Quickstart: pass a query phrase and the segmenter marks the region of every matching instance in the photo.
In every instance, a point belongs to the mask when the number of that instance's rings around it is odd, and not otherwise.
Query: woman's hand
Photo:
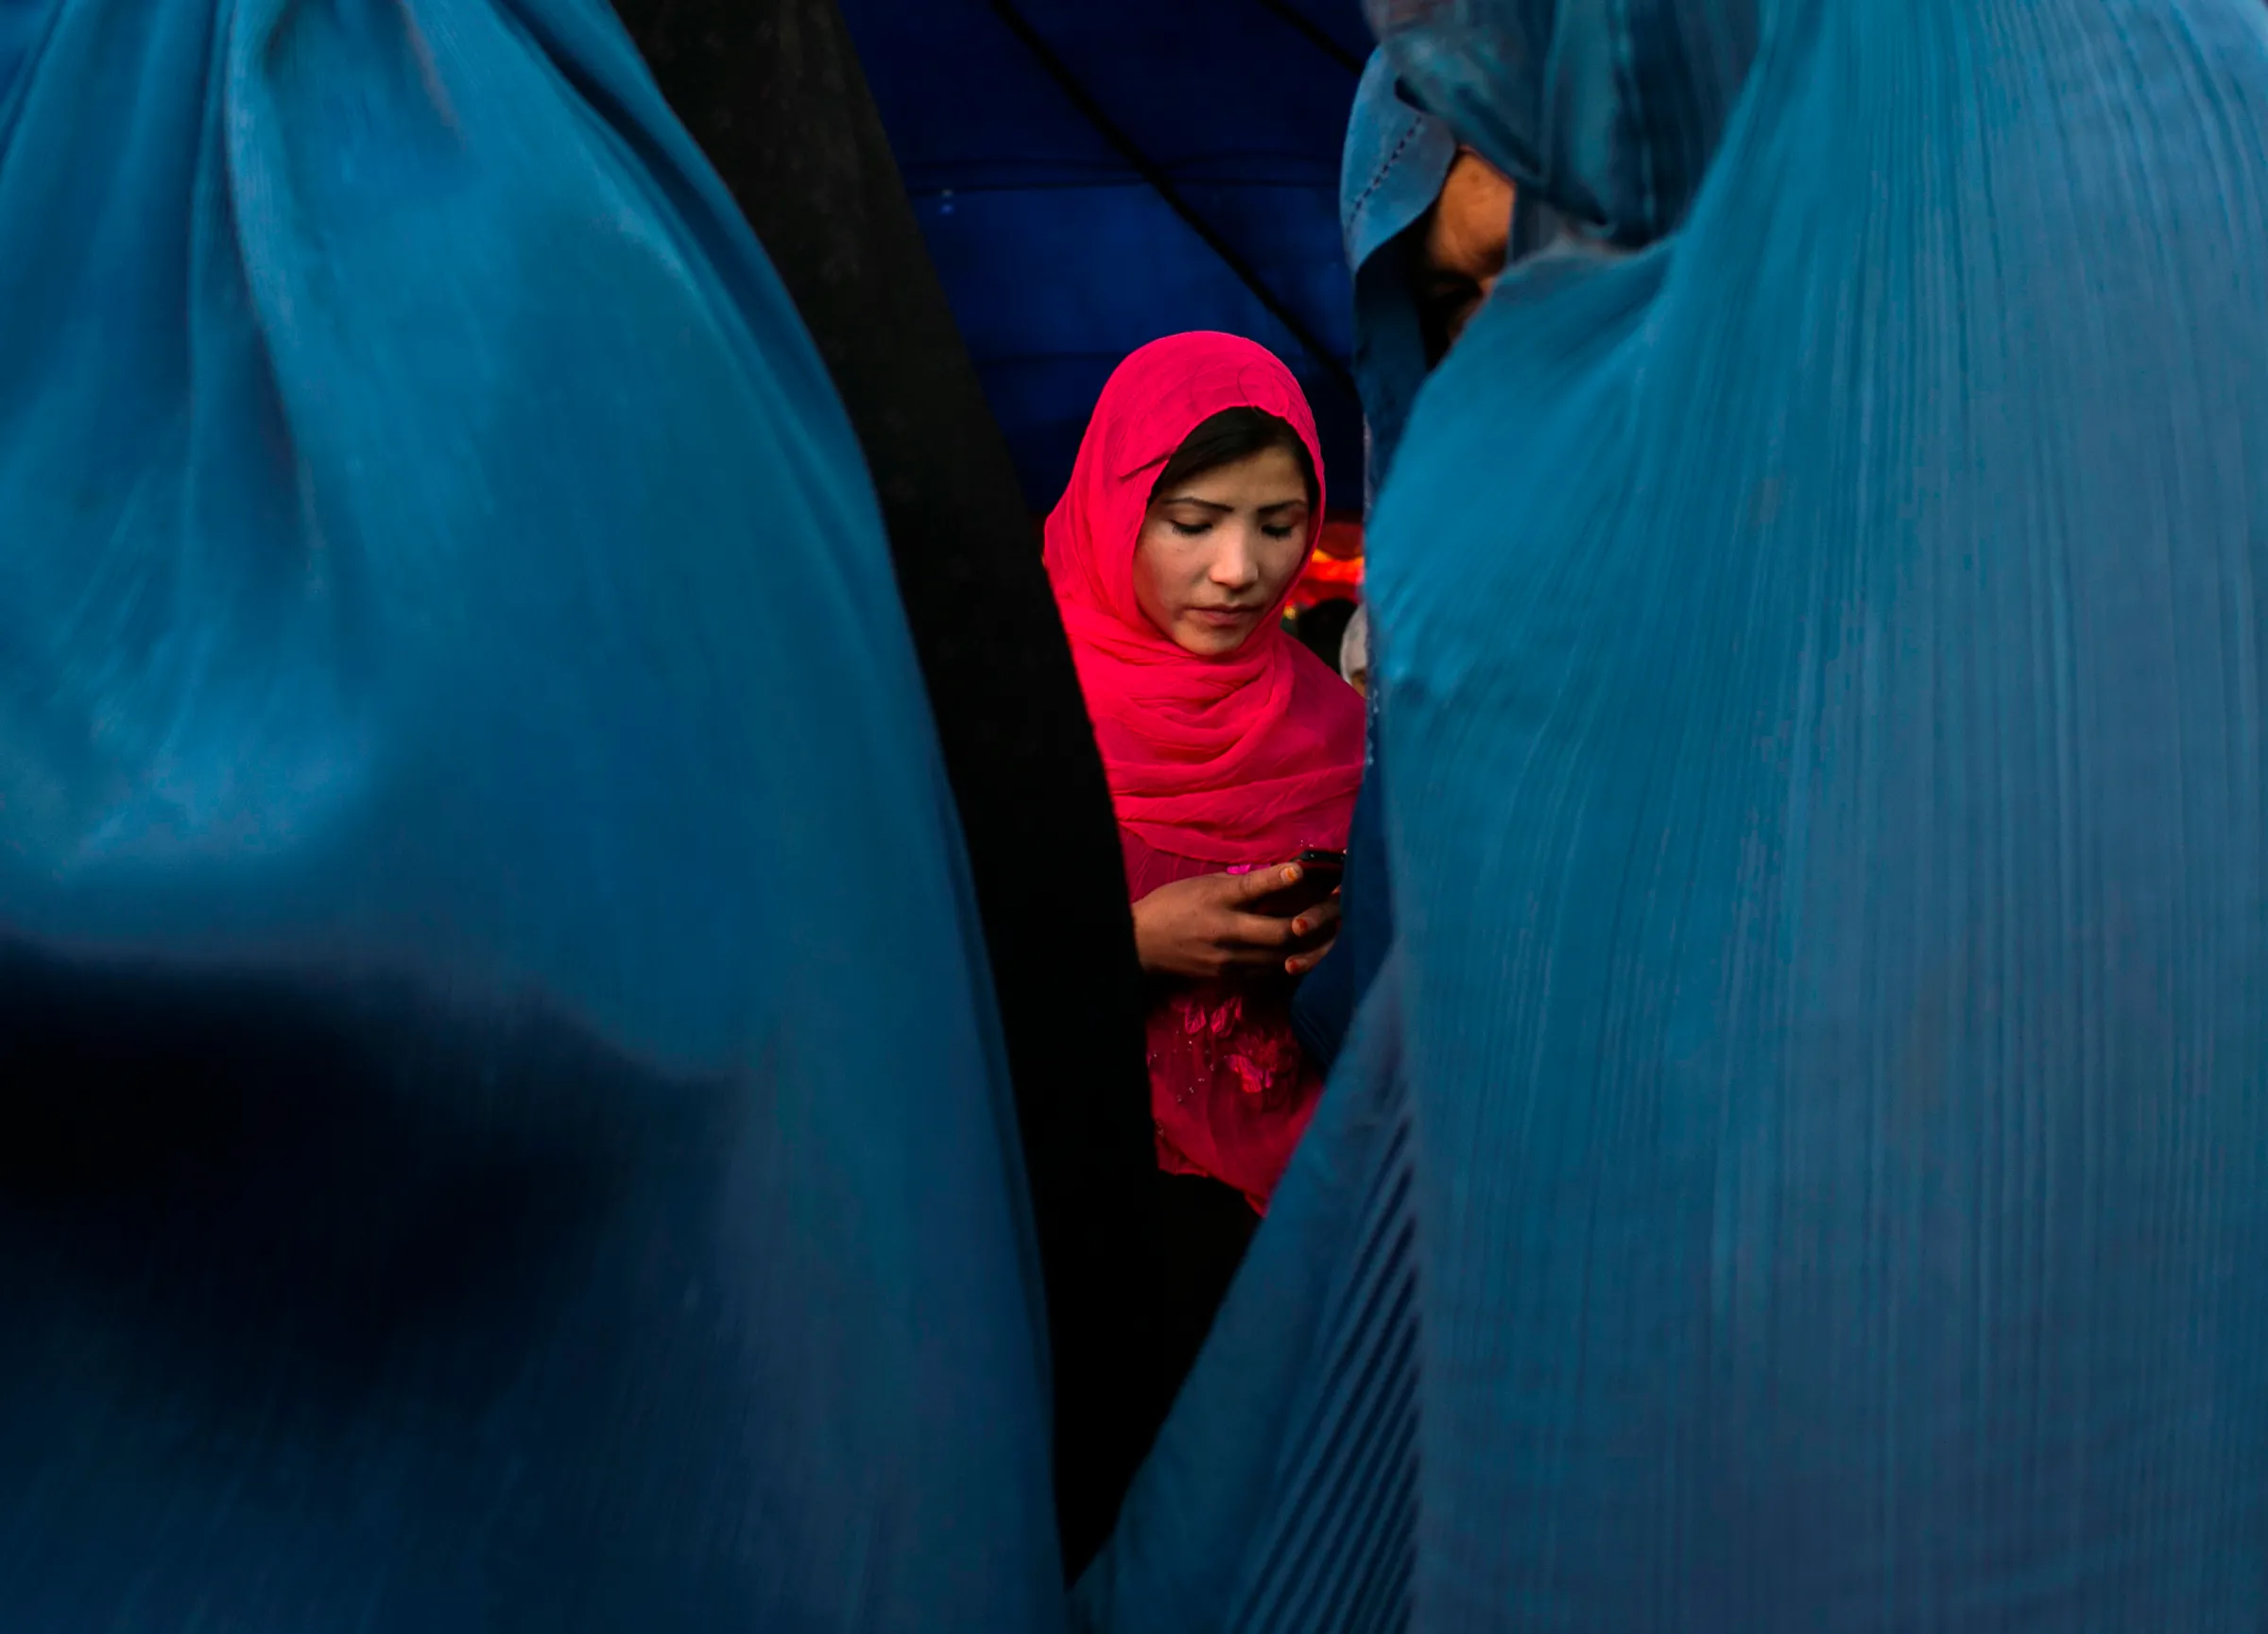
[[[1296,864],[1238,874],[1221,873],[1194,877],[1163,886],[1132,904],[1138,952],[1145,973],[1211,979],[1279,969],[1295,975],[1305,974],[1324,956],[1336,934],[1340,907],[1336,895],[1289,920],[1253,912],[1252,905],[1299,880],[1302,870]]]

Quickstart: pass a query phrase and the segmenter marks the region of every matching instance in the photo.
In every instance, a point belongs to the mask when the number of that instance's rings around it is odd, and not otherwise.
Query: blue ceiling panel
[[[1060,492],[1093,399],[1116,360],[1146,340],[1185,329],[1212,328],[1248,335],[1278,351],[1302,378],[1316,410],[1335,494],[1350,504],[1359,499],[1360,417],[1345,375],[1351,305],[1335,217],[1339,150],[1366,39],[1355,0],[844,0],[844,9],[936,267],[1036,510]]]

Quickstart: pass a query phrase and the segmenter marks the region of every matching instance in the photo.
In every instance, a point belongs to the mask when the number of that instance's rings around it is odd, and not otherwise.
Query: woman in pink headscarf
[[[1279,918],[1265,900],[1297,882],[1303,851],[1343,849],[1363,764],[1364,714],[1358,696],[1282,628],[1280,615],[1322,526],[1324,491],[1313,416],[1291,372],[1262,346],[1230,335],[1199,333],[1172,336],[1132,353],[1108,383],[1089,425],[1069,488],[1046,525],[1046,559],[1104,759],[1121,832],[1140,954],[1155,992],[1147,1022],[1152,1103],[1164,1191],[1172,1301],[1198,1338],[1313,1109],[1321,1080],[1289,1026],[1291,985],[1327,953],[1338,914],[1333,900]]]

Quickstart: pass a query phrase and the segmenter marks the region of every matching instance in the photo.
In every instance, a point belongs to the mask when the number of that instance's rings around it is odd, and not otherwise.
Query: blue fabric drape
[[[1275,1274],[1304,1224],[1273,1218],[1080,1606],[1096,1627],[1167,1627],[1140,1611],[1180,1596],[1178,1626],[2001,1634],[2013,1629],[2233,1634],[2264,1619],[2268,1291],[2253,1266],[2268,1222],[2268,13],[2239,0],[1780,0],[1743,72],[1744,18],[1711,0],[1623,9],[1507,0],[1376,0],[1384,44],[1416,95],[1606,243],[1549,253],[1510,276],[1426,387],[1372,523],[1370,585],[1396,953],[1406,1197],[1338,1238],[1293,1311]],[[1389,1092],[1374,1050],[1354,1045],[1280,1197],[1356,1165],[1332,1121]],[[1290,1613],[1262,1592],[1305,1537],[1330,1537],[1332,1558],[1400,1562]],[[1176,1513],[1265,1463],[1286,1487],[1263,1510]],[[1416,1489],[1406,1534],[1349,1471],[1400,1464]],[[1214,1415],[1273,1390],[1297,1406],[1232,1443]],[[1412,1302],[1350,1299],[1400,1254],[1414,1260]],[[1315,1341],[1290,1356],[1243,1327],[1257,1310]]]
[[[1346,258],[1354,282],[1356,313],[1353,367],[1363,399],[1367,446],[1366,506],[1388,466],[1428,367],[1413,281],[1400,256],[1383,252],[1432,209],[1457,154],[1456,137],[1446,126],[1398,96],[1394,68],[1383,53],[1374,53],[1358,86],[1345,147],[1340,188],[1340,211]]]
[[[1678,224],[1694,199],[1757,49],[1761,0],[1635,0],[1615,7],[1577,0],[1368,0],[1368,12],[1403,83],[1427,109],[1554,213],[1591,235],[1626,248],[1651,243]]]
[[[1366,511],[1382,485],[1430,366],[1418,292],[1405,256],[1390,247],[1418,224],[1437,199],[1459,150],[1456,136],[1442,121],[1419,111],[1401,94],[1393,63],[1383,51],[1373,53],[1359,87],[1346,142],[1341,189],[1343,236],[1354,289],[1355,336],[1353,370],[1363,401],[1366,425]],[[1392,939],[1392,903],[1385,867],[1373,733],[1365,788],[1350,826],[1342,935],[1332,956],[1302,983],[1294,1002],[1294,1021],[1306,1048],[1327,1066],[1335,1058],[1357,1006],[1374,979]],[[1507,253],[1515,263],[1547,247],[1560,232],[1557,215],[1538,192],[1527,189],[1516,200]]]
[[[1345,147],[1340,197],[1343,235],[1356,300],[1353,370],[1363,402],[1366,429],[1366,508],[1387,469],[1429,365],[1416,291],[1397,241],[1430,211],[1458,153],[1454,133],[1399,96],[1393,68],[1382,53],[1374,53],[1359,84]],[[1294,999],[1294,1023],[1307,1049],[1327,1066],[1337,1055],[1359,1000],[1367,989],[1391,941],[1391,908],[1373,783],[1377,774],[1373,760],[1350,827],[1343,898],[1344,928],[1333,953],[1302,983]]]
[[[822,368],[766,262],[605,9],[582,0],[65,0],[0,17],[0,1625],[13,1630],[606,1629],[1049,1627],[1062,1613],[1047,1492],[1045,1365],[999,1042],[955,827],[864,467]]]

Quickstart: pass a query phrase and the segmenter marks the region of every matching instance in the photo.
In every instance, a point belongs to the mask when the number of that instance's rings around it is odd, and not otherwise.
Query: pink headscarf
[[[1248,406],[1278,416],[1295,428],[1321,473],[1320,454],[1311,411],[1297,382],[1280,359],[1251,341],[1223,334],[1189,333],[1154,342],[1125,358],[1106,386],[1087,430],[1069,487],[1046,524],[1045,560],[1064,619],[1121,825],[1160,851],[1228,865],[1286,860],[1307,846],[1343,846],[1363,762],[1364,713],[1357,695],[1280,626],[1280,603],[1235,653],[1209,659],[1184,650],[1151,623],[1136,602],[1132,566],[1150,495],[1164,464],[1197,425],[1225,409]],[[1320,495],[1311,522],[1310,550],[1324,523]]]

